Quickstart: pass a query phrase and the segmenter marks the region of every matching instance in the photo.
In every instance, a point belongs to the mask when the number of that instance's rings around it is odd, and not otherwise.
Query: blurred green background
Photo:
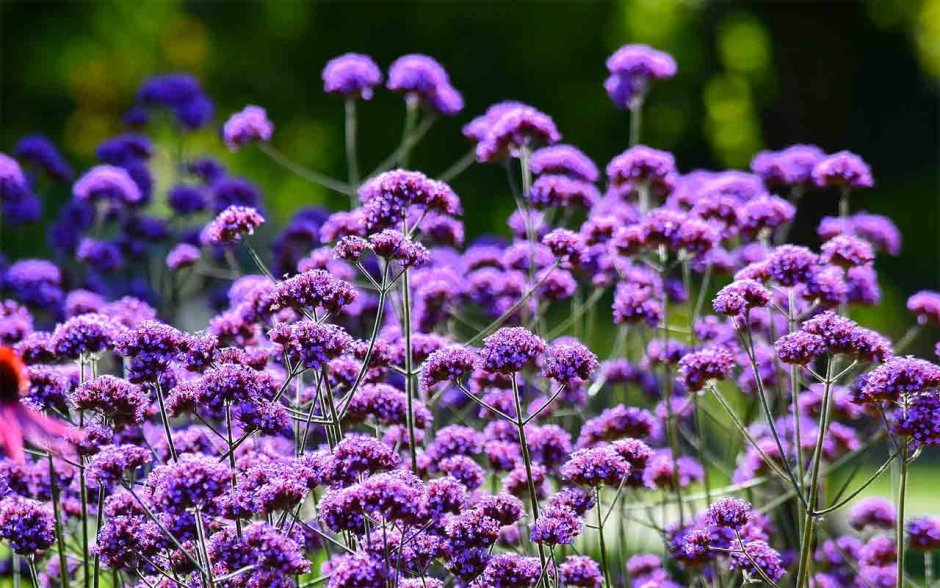
[[[878,186],[853,198],[853,209],[890,214],[905,235],[900,257],[879,259],[886,302],[860,319],[897,337],[911,320],[902,309],[907,296],[922,288],[937,289],[940,273],[940,207],[938,87],[940,76],[940,0],[873,0],[862,2],[714,3],[690,0],[638,0],[617,2],[356,4],[293,2],[82,2],[60,4],[3,0],[0,9],[0,150],[8,151],[21,134],[41,131],[56,140],[79,171],[91,163],[96,144],[123,129],[120,120],[142,79],[157,72],[188,71],[198,75],[216,103],[216,129],[228,114],[251,102],[265,106],[277,127],[274,142],[299,162],[343,176],[342,101],[323,93],[319,72],[328,59],[347,50],[369,53],[384,67],[404,52],[425,52],[441,60],[467,101],[465,112],[439,122],[413,156],[413,166],[437,174],[466,152],[469,146],[459,134],[460,126],[495,101],[514,97],[552,114],[567,141],[580,146],[601,165],[627,146],[628,116],[611,105],[602,88],[605,58],[623,43],[646,42],[675,55],[680,75],[652,90],[642,142],[675,152],[681,169],[745,167],[756,150],[812,142],[830,151],[850,148],[871,163]],[[186,152],[211,151],[264,189],[267,207],[281,223],[300,205],[342,203],[281,170],[254,149],[228,155],[212,129],[188,137]],[[512,205],[499,166],[473,167],[453,183],[465,202],[468,235],[503,230]],[[360,110],[362,167],[369,169],[397,143],[404,103],[399,96],[381,91]],[[836,200],[823,195],[804,201],[793,238],[814,245],[818,217],[835,212]],[[23,229],[13,235],[10,256],[38,255],[36,229]],[[67,196],[66,189],[46,196],[47,219]],[[929,353],[928,341],[922,337],[919,351]]]

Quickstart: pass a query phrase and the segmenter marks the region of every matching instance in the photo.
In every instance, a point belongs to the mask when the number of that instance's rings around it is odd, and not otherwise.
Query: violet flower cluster
[[[672,154],[640,143],[643,107],[678,69],[672,56],[645,46],[627,45],[610,56],[605,88],[615,107],[630,110],[630,142],[602,168],[577,146],[561,143],[562,131],[549,114],[516,100],[498,102],[463,126],[468,154],[441,174],[412,169],[414,148],[440,115],[460,115],[465,102],[442,64],[417,53],[395,59],[385,73],[370,56],[348,52],[324,64],[324,92],[343,99],[347,169],[343,180],[301,166],[275,147],[283,113],[249,105],[218,125],[212,101],[195,78],[182,73],[145,80],[125,118],[129,130],[100,145],[96,164],[77,174],[47,139],[27,136],[0,158],[0,220],[12,229],[40,218],[43,185],[71,182],[71,197],[47,232],[56,259],[0,259],[0,539],[14,554],[1,572],[45,586],[327,586],[331,588],[653,587],[757,585],[798,587],[904,586],[922,555],[928,584],[940,544],[940,517],[913,511],[905,496],[918,480],[910,465],[940,444],[940,371],[935,358],[909,356],[909,344],[940,329],[940,293],[922,290],[909,298],[910,333],[898,338],[869,329],[857,308],[880,304],[877,263],[901,249],[901,235],[889,218],[852,209],[854,191],[874,187],[872,169],[859,155],[802,144],[756,154],[750,171],[685,170]],[[176,138],[214,124],[220,147],[261,158],[350,201],[349,210],[302,208],[281,228],[268,221],[262,191],[215,158],[158,144],[164,124]],[[359,172],[357,113],[383,86],[405,99],[402,143],[364,179]],[[511,179],[502,193],[484,195],[516,203],[502,235],[467,235],[460,215],[483,196],[458,196],[459,178],[473,163],[504,165]],[[804,197],[834,210],[818,221],[818,243],[786,242]],[[874,482],[892,477],[896,495],[873,496]],[[175,161],[171,175],[151,162]]]

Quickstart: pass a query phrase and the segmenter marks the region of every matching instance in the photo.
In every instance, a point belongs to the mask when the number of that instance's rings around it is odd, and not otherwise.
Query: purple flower
[[[592,160],[574,146],[558,144],[533,151],[530,162],[530,168],[533,174],[538,175],[547,174],[567,176],[574,179],[592,183],[598,180],[598,169]]]
[[[910,546],[912,550],[927,552],[937,550],[940,546],[940,517],[928,516],[924,516],[909,520],[906,525]]]
[[[354,286],[336,278],[324,270],[311,270],[289,278],[277,284],[273,293],[274,308],[290,308],[301,310],[320,307],[334,313],[356,300],[358,293]]]
[[[825,157],[825,153],[816,146],[798,144],[786,148],[780,151],[762,151],[755,156],[751,163],[751,170],[762,178],[769,185],[788,185],[792,186],[812,184],[812,171],[819,162]]]
[[[410,207],[417,206],[446,215],[459,213],[460,205],[458,197],[446,183],[431,179],[419,172],[400,170],[391,170],[374,177],[363,184],[358,193],[363,205],[363,211],[366,228],[373,232],[392,227],[397,228],[401,226]]]
[[[564,478],[575,483],[595,487],[605,485],[617,487],[630,472],[630,465],[617,453],[609,446],[576,450],[561,468],[560,472]]]
[[[390,447],[375,439],[361,435],[352,435],[347,437],[336,446],[330,465],[329,479],[335,484],[347,484],[355,481],[361,476],[395,468],[399,462],[399,457]]]
[[[225,123],[222,130],[223,141],[230,151],[236,151],[241,147],[255,141],[268,142],[273,134],[274,126],[270,121],[264,108],[252,105],[248,105],[241,111],[233,114]]]
[[[365,588],[384,585],[391,572],[386,566],[382,559],[366,553],[358,552],[347,555],[337,556],[329,561],[330,577],[326,588]]]
[[[462,97],[458,91],[454,89],[450,82],[448,74],[438,62],[429,56],[418,54],[410,54],[397,58],[389,68],[387,86],[390,90],[418,98],[423,102],[438,112],[445,115],[453,115],[462,110],[464,105]]]
[[[52,513],[49,509],[39,502],[19,497],[12,497],[0,500],[0,538],[6,539],[14,552],[23,555],[32,555],[39,551],[44,551],[53,545],[55,541],[55,525]]]
[[[174,113],[177,123],[185,129],[193,130],[200,128],[209,122],[213,114],[213,105],[204,92],[196,78],[187,74],[178,73],[149,77],[139,88],[137,98],[140,103],[145,106],[158,106],[168,108]]]
[[[610,184],[617,186],[623,186],[635,191],[643,187],[648,187],[653,194],[667,194],[672,191],[676,178],[676,168],[674,158],[672,154],[641,145],[637,145],[628,149],[614,158],[608,163],[606,171]]]
[[[805,247],[792,245],[783,245],[774,250],[767,259],[768,270],[772,278],[784,286],[789,287],[808,282],[812,276],[813,269],[818,262],[818,257]]]
[[[431,480],[425,486],[424,508],[434,516],[440,516],[446,514],[456,514],[462,511],[468,500],[468,492],[466,487],[456,479],[450,476]]]
[[[752,514],[750,502],[734,498],[720,498],[710,505],[705,516],[709,524],[718,527],[724,527],[739,530],[750,521]]]
[[[528,197],[530,203],[536,208],[549,208],[553,207],[564,208],[575,206],[589,210],[596,202],[601,197],[596,187],[591,183],[561,175],[549,175],[539,176],[532,185]]]
[[[831,263],[846,268],[861,266],[874,261],[874,252],[871,246],[865,241],[859,238],[845,235],[839,235],[827,241],[822,245],[820,260],[824,263]]]
[[[818,163],[813,169],[812,176],[815,184],[820,187],[829,187],[833,186],[848,189],[871,188],[874,184],[870,168],[866,162],[859,156],[849,151],[841,151],[828,156]]]
[[[771,231],[793,221],[797,209],[789,202],[779,197],[765,194],[756,197],[749,201],[738,211],[739,227],[742,232],[748,235],[758,235],[763,231]]]
[[[897,402],[906,397],[911,397],[931,389],[940,387],[940,367],[927,361],[911,357],[894,357],[875,369],[866,376],[860,390],[860,397],[870,401],[885,400]]]
[[[762,578],[761,572],[775,583],[784,575],[786,571],[779,553],[762,540],[755,541],[742,541],[739,549],[730,551],[730,568],[734,570],[744,570],[756,578]]]
[[[20,302],[34,305],[41,308],[53,308],[61,302],[62,296],[61,284],[62,278],[62,273],[56,265],[48,261],[40,259],[22,259],[9,266],[3,278],[6,288],[14,291]]]
[[[936,391],[931,391],[919,394],[909,401],[906,412],[899,411],[895,413],[895,420],[892,427],[892,433],[905,438],[909,441],[911,448],[915,450],[921,447],[931,447],[940,446],[940,394]]]
[[[642,287],[630,282],[623,282],[617,285],[612,305],[614,322],[620,324],[634,324],[642,321],[651,327],[657,327],[662,320],[663,316],[662,303],[654,298],[649,288]]]
[[[110,375],[103,375],[82,384],[75,390],[70,399],[73,405],[79,410],[88,410],[97,412],[117,423],[140,423],[143,419],[145,410],[149,403],[147,398],[138,386],[127,381]]]
[[[862,499],[851,508],[848,514],[848,522],[854,528],[861,531],[867,527],[871,527],[890,530],[894,528],[897,521],[897,516],[894,505],[886,499],[878,497],[867,497]]]
[[[550,145],[558,142],[561,138],[553,120],[546,114],[530,106],[520,105],[506,111],[492,124],[485,138],[476,146],[477,161],[484,162],[493,162],[510,157],[519,157],[522,149],[532,149],[538,145]]]
[[[82,202],[93,202],[101,200],[109,200],[131,205],[139,204],[144,198],[138,186],[124,168],[107,165],[100,165],[93,168],[76,181],[73,187],[73,194],[76,200]]]
[[[783,363],[799,365],[807,365],[816,358],[829,351],[826,341],[821,336],[803,331],[796,331],[783,336],[774,343],[774,349],[777,355]]]
[[[211,222],[206,225],[200,235],[200,240],[203,245],[221,246],[240,243],[245,237],[253,234],[255,230],[265,222],[264,218],[256,209],[242,206],[229,206],[215,217]]]
[[[102,489],[112,487],[115,483],[120,483],[126,472],[132,472],[139,467],[150,462],[152,458],[151,452],[147,449],[128,444],[123,445],[110,445],[103,447],[87,462],[87,479],[89,483]]]
[[[522,327],[503,327],[484,339],[484,344],[481,353],[481,366],[488,372],[509,374],[520,371],[530,364],[535,362],[545,351],[546,347],[544,340]]]
[[[601,570],[599,564],[589,557],[576,555],[572,555],[567,557],[563,563],[559,566],[559,578],[565,586],[581,588],[601,588],[604,578]]]
[[[682,356],[679,362],[679,381],[691,392],[698,392],[711,380],[724,380],[729,376],[735,364],[733,355],[725,347],[711,347]]]
[[[469,139],[479,142],[485,139],[489,133],[491,127],[502,115],[511,110],[526,105],[517,101],[503,101],[489,106],[485,113],[474,118],[462,128],[462,134]],[[534,171],[533,169],[533,173],[540,173]]]
[[[578,342],[568,344],[561,344],[550,347],[545,355],[545,362],[542,368],[542,375],[559,383],[564,384],[588,380],[597,368],[598,364],[597,356],[586,347]]]
[[[181,184],[172,187],[168,192],[167,197],[168,203],[175,213],[182,216],[188,216],[202,211],[206,209],[208,205],[208,195],[203,187],[192,185]]]
[[[481,509],[470,509],[448,520],[445,526],[445,532],[449,550],[456,550],[479,548],[486,548],[492,545],[498,537],[500,525],[497,521],[486,515]]]
[[[347,418],[351,421],[364,421],[370,417],[380,424],[389,425],[405,425],[408,413],[407,406],[407,397],[404,392],[387,384],[378,383],[362,385],[349,402]],[[412,410],[415,426],[422,429],[428,426],[432,419],[430,411],[420,402],[414,402]]]
[[[649,88],[650,82],[672,78],[677,72],[676,62],[669,54],[654,49],[646,45],[624,45],[606,60],[606,65],[610,75],[604,83],[605,88],[611,100],[619,108],[635,108],[642,103]]]
[[[628,407],[620,405],[602,410],[600,415],[586,421],[582,427],[576,446],[581,448],[594,446],[603,441],[611,441],[628,437],[640,439],[647,438],[653,433],[656,423],[652,414],[647,410],[636,407]]]
[[[582,236],[570,230],[558,228],[551,231],[542,238],[542,244],[548,247],[552,254],[561,261],[569,263],[573,266],[579,266],[587,256],[587,247]]]
[[[472,372],[479,358],[475,352],[467,348],[459,346],[450,346],[431,353],[425,361],[421,369],[420,380],[423,387],[428,389],[440,382],[446,382],[457,381]]]
[[[31,165],[55,181],[66,181],[72,178],[73,172],[71,167],[58,151],[53,143],[46,137],[39,135],[23,136],[17,143],[13,152],[14,156],[27,165]],[[0,176],[5,175],[0,170]],[[4,159],[0,155],[0,160]],[[4,167],[0,163],[0,168]]]
[[[562,506],[548,507],[531,527],[531,540],[536,543],[554,546],[559,545],[570,545],[583,531],[583,523],[579,515],[570,509]]]
[[[940,326],[940,293],[931,291],[924,290],[913,295],[907,300],[907,309],[916,316],[918,323]]]
[[[713,307],[716,312],[728,316],[736,316],[747,315],[751,309],[767,307],[772,297],[770,291],[756,281],[744,279],[736,281],[720,290],[713,301]]]
[[[538,559],[511,554],[500,554],[491,558],[487,564],[482,575],[469,584],[469,588],[532,588],[543,574]]]
[[[180,243],[171,249],[166,256],[165,262],[168,268],[175,272],[187,267],[191,267],[197,263],[200,257],[200,250],[196,247],[187,243]]]
[[[269,332],[269,338],[285,352],[292,362],[299,363],[310,369],[319,370],[330,360],[340,356],[348,351],[352,343],[352,337],[342,328],[336,325],[318,324],[309,320],[305,320],[295,323],[278,325]]]
[[[324,83],[324,91],[331,94],[336,94],[348,99],[353,98],[357,96],[365,100],[371,99],[374,87],[382,82],[382,73],[378,66],[372,58],[366,55],[357,53],[347,53],[336,57],[327,62],[322,72],[322,79]]]
[[[182,454],[175,462],[155,468],[148,476],[146,482],[150,489],[152,498],[156,504],[175,510],[181,510],[196,506],[205,507],[229,488],[233,473],[229,469],[227,465],[215,458],[192,454]]]
[[[212,207],[216,215],[231,206],[237,206],[260,209],[261,194],[257,187],[242,178],[232,177],[223,177],[211,185],[212,197]]]

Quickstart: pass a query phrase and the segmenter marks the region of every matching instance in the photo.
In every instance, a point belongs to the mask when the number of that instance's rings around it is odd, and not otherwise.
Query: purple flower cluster
[[[674,154],[642,145],[640,120],[653,85],[678,73],[670,55],[632,44],[610,56],[605,87],[616,106],[631,110],[631,146],[609,158],[602,175],[593,159],[574,145],[559,144],[562,135],[549,114],[517,101],[497,102],[461,129],[474,149],[437,179],[403,165],[419,158],[415,146],[439,114],[457,115],[464,103],[441,64],[426,55],[404,55],[384,74],[369,56],[350,52],[330,60],[322,71],[324,90],[346,102],[348,183],[297,165],[267,144],[275,130],[263,107],[248,106],[225,121],[218,144],[233,151],[256,142],[272,162],[350,198],[352,210],[302,207],[279,227],[257,186],[230,173],[227,163],[186,150],[168,187],[154,164],[169,159],[161,133],[146,134],[149,108],[169,109],[175,133],[208,126],[214,107],[194,77],[176,74],[146,80],[126,121],[137,130],[105,139],[95,151],[98,163],[80,174],[48,235],[56,259],[3,259],[0,271],[0,539],[38,569],[37,586],[107,574],[123,585],[295,586],[302,575],[336,588],[533,587],[538,585],[659,587],[750,582],[806,586],[893,586],[907,583],[905,550],[931,552],[940,546],[938,517],[906,519],[892,501],[870,496],[874,479],[904,472],[894,484],[910,494],[921,473],[910,464],[940,442],[940,366],[909,354],[940,324],[940,295],[926,290],[909,297],[909,335],[896,341],[862,325],[874,314],[854,310],[881,303],[877,256],[900,251],[900,233],[887,217],[852,210],[851,192],[875,185],[869,167],[859,156],[802,145],[757,154],[747,171],[684,171]],[[11,226],[35,217],[48,180],[65,181],[72,171],[49,141],[29,136],[0,159],[0,213]],[[475,161],[502,163],[516,201],[503,235],[477,235],[460,220],[464,203],[447,183]],[[383,80],[406,104],[403,141],[384,165],[359,182],[354,137],[357,115]],[[820,220],[818,250],[786,240],[791,224],[813,222],[797,204],[829,189],[840,194],[839,215]],[[890,460],[865,484],[857,480],[832,497],[833,471],[886,443]],[[630,531],[638,521],[664,553],[639,553]],[[75,547],[95,556],[96,565],[69,555]]]

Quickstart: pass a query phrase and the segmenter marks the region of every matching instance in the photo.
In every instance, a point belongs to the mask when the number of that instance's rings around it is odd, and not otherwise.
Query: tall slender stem
[[[663,393],[666,410],[666,429],[668,443],[670,447],[673,464],[672,473],[672,480],[673,490],[676,496],[676,505],[678,509],[680,525],[684,527],[684,511],[681,492],[679,473],[679,440],[673,404],[673,391],[671,370],[668,362],[665,357],[662,363],[663,377],[662,381]],[[662,347],[665,356],[668,345],[669,320],[668,305],[668,297],[664,296],[662,325],[660,332]],[[666,267],[667,255],[665,248],[661,247],[659,252],[661,269]],[[661,280],[665,283],[666,277],[666,272],[664,268],[660,273]]]
[[[707,465],[710,461],[706,459],[706,438],[704,430],[704,422],[700,404],[700,394],[694,393],[692,394],[699,459],[703,466],[703,480],[707,504],[711,504],[711,477]],[[694,312],[692,290],[691,266],[689,259],[683,258],[682,263],[683,283],[689,300],[688,315],[689,345],[693,350],[698,342],[695,331],[695,323],[697,318]]]
[[[401,141],[400,152],[398,160],[402,168],[407,168],[409,164],[411,150],[413,146],[412,136],[417,122],[418,110],[420,99],[415,95],[410,94],[406,96],[406,110]]]
[[[848,188],[843,187],[840,192],[839,205],[839,215],[840,219],[844,221],[848,217],[850,213],[850,209],[849,198],[850,192]]]
[[[405,352],[404,361],[406,390],[407,412],[406,419],[409,438],[409,449],[411,460],[412,470],[417,473],[417,454],[414,417],[414,398],[415,392],[414,388],[413,365],[412,334],[410,288],[409,273],[407,268],[403,271],[402,280],[403,301],[402,324],[405,341]]]
[[[52,457],[51,452],[48,457],[50,484],[56,541],[56,544],[61,572],[60,579],[62,588],[68,588],[69,584],[68,577],[68,567],[66,553],[66,548],[61,515],[60,498],[60,494]]]
[[[611,584],[610,579],[610,572],[608,564],[607,557],[604,534],[604,519],[602,511],[602,505],[601,500],[600,489],[598,486],[595,490],[597,520],[598,534],[600,547],[601,565],[605,581],[606,588],[610,588]]]
[[[631,147],[637,145],[640,141],[642,122],[643,99],[637,99],[630,107],[630,134],[629,138]]]
[[[264,153],[274,162],[311,183],[345,195],[351,195],[353,192],[348,185],[324,174],[310,170],[295,162],[268,143],[263,142],[258,144],[260,150]]]
[[[345,102],[345,141],[347,165],[348,177],[348,182],[352,193],[351,197],[355,200],[359,181],[358,156],[357,153],[357,129],[356,100],[353,98],[347,98]]]
[[[803,536],[801,541],[796,588],[803,588],[807,583],[809,576],[810,561],[816,518],[816,511],[818,503],[819,474],[821,469],[822,452],[828,426],[828,422],[832,387],[833,383],[832,374],[834,361],[828,356],[827,362],[820,418],[813,458],[809,490],[803,528]]]
[[[527,478],[527,482],[533,519],[531,523],[535,524],[539,518],[539,504],[537,492],[532,472],[531,457],[526,437],[521,398],[519,389],[515,374],[510,375],[516,414],[514,423],[517,428],[520,445]],[[538,543],[538,548],[543,571],[546,566],[546,558],[542,544]]]
[[[908,479],[909,461],[909,444],[907,439],[902,439],[900,469],[897,499],[897,513],[896,534],[897,556],[897,588],[903,588],[905,581],[905,518],[906,492]]]
[[[162,385],[157,381],[155,385],[161,417],[165,435],[172,460],[177,462],[177,454],[172,436],[169,420],[169,416],[166,410],[162,388]]]

